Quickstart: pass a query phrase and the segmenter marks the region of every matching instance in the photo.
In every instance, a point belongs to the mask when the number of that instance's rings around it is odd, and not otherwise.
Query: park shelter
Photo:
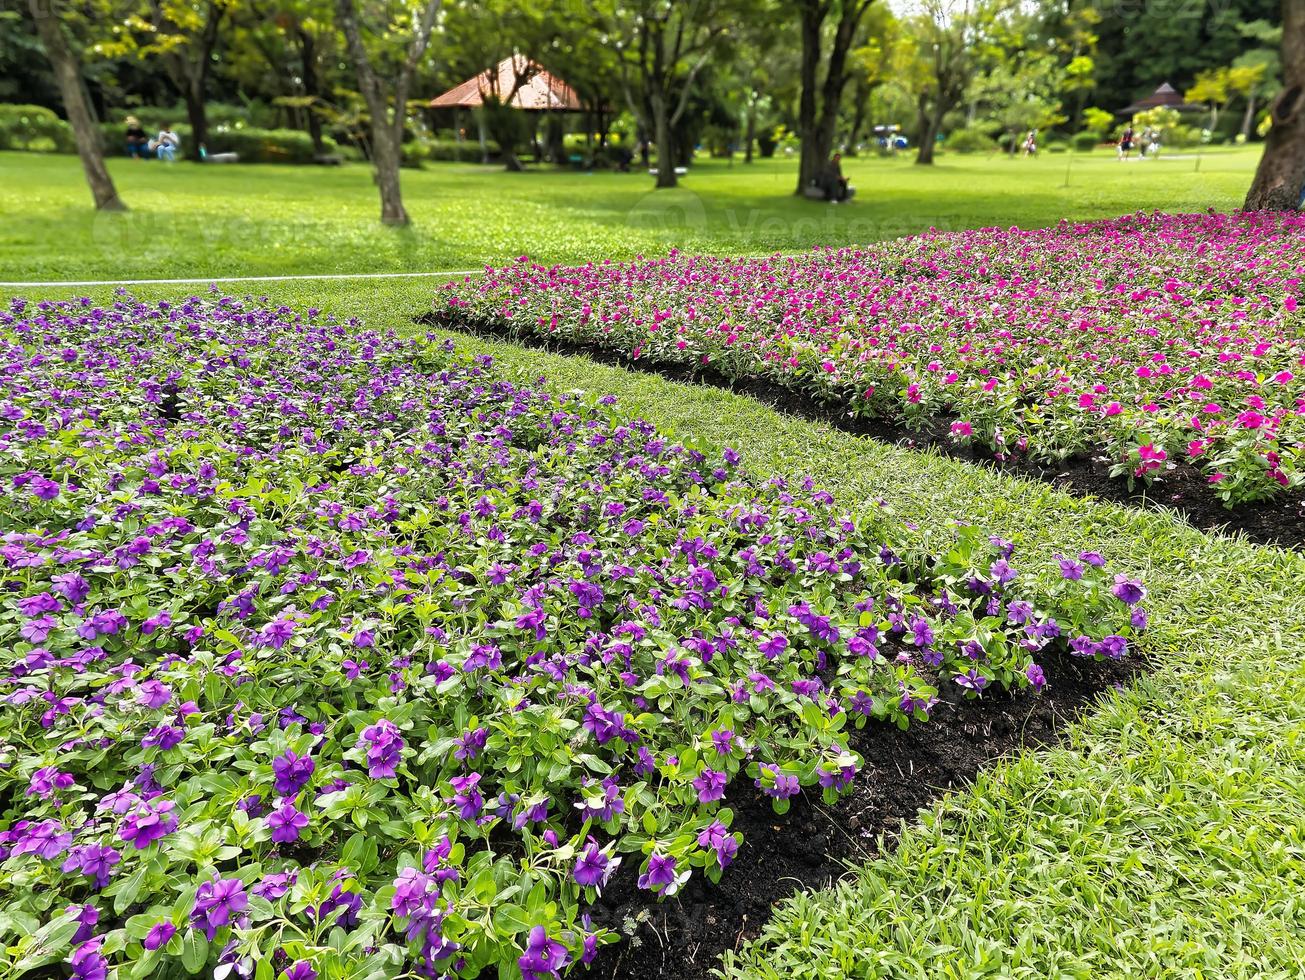
[[[573,88],[567,83],[523,55],[515,55],[502,60],[497,66],[463,82],[429,102],[431,109],[476,109],[481,107],[486,96],[513,94],[510,103],[513,107],[530,112],[560,111],[565,112],[581,111],[583,107]]]
[[[1130,117],[1137,113],[1157,108],[1169,108],[1181,112],[1203,111],[1206,107],[1196,104],[1186,102],[1183,98],[1169,83],[1165,82],[1158,87],[1151,95],[1139,100],[1128,106],[1117,111],[1115,115]]]

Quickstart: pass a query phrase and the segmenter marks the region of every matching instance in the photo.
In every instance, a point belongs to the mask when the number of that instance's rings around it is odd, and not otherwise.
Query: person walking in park
[[[125,120],[125,146],[128,157],[140,160],[147,158],[148,152],[149,138],[137,118],[129,115]]]
[[[1118,146],[1119,158],[1121,162],[1128,159],[1134,142],[1134,130],[1129,123],[1120,139]]]
[[[1036,156],[1037,150],[1037,129],[1030,129],[1023,144],[1023,156]]]
[[[180,138],[172,128],[172,124],[164,124],[164,126],[150,146],[156,151],[158,159],[170,162],[175,162],[177,150],[180,146]]]

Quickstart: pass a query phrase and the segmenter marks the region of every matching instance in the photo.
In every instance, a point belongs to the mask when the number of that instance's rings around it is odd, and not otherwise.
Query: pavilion
[[[1117,111],[1115,115],[1131,117],[1137,113],[1161,107],[1173,109],[1179,112],[1188,112],[1205,111],[1207,107],[1201,105],[1186,102],[1183,98],[1169,83],[1165,82],[1158,87],[1153,94]]]
[[[497,66],[463,82],[429,102],[431,109],[476,109],[482,106],[486,96],[497,95],[501,98],[512,92],[510,103],[513,107],[529,112],[559,111],[564,112],[582,111],[583,107],[573,88],[567,83],[523,55],[515,55],[502,60]]]

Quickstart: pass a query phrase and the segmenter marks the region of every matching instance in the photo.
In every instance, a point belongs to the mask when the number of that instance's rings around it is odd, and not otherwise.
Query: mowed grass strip
[[[124,214],[95,214],[76,156],[1,152],[0,165],[0,281],[51,281],[315,274],[470,269],[528,254],[539,261],[572,263],[664,253],[674,247],[702,253],[758,254],[886,239],[933,227],[950,230],[988,226],[1044,226],[1068,219],[1104,218],[1138,210],[1193,211],[1239,207],[1258,161],[1259,147],[1167,155],[1155,161],[1120,163],[1109,150],[1025,159],[1001,155],[943,156],[935,167],[914,167],[910,157],[846,159],[845,169],[860,192],[852,204],[837,206],[795,198],[796,162],[784,157],[747,165],[700,157],[679,189],[655,192],[647,174],[585,173],[545,166],[512,175],[497,167],[441,163],[403,173],[403,191],[414,225],[401,231],[382,227],[370,168],[359,163],[332,168],[279,165],[171,165],[112,158],[108,166],[130,210]]]
[[[1152,624],[1144,647],[1159,668],[1072,725],[1063,747],[1023,754],[927,811],[869,867],[854,869],[836,889],[797,897],[780,906],[758,941],[727,957],[721,968],[731,978],[958,977],[997,975],[1036,977],[1297,977],[1305,973],[1305,761],[1305,556],[1193,531],[1174,516],[1079,501],[1044,486],[939,457],[883,445],[782,415],[746,397],[502,344],[449,334],[464,351],[482,352],[557,391],[580,388],[616,394],[623,408],[677,434],[738,447],[753,471],[813,475],[852,510],[881,498],[931,531],[961,519],[1016,538],[1027,559],[1092,547],[1146,580]],[[430,302],[430,284],[288,283],[255,291],[301,309],[315,307],[405,331]],[[143,299],[180,297],[188,290],[141,290]]]

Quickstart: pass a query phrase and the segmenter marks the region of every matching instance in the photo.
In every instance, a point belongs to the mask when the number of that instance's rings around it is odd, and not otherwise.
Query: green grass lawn
[[[647,174],[581,173],[542,168],[512,175],[495,168],[443,163],[403,174],[404,197],[415,224],[406,230],[387,229],[377,222],[379,203],[367,166],[356,164],[333,168],[268,165],[172,165],[113,158],[109,166],[130,213],[95,214],[76,157],[0,152],[0,282],[408,271],[466,269],[527,254],[545,261],[576,261],[667,252],[672,246],[701,252],[758,253],[896,237],[932,226],[946,230],[993,225],[1045,225],[1067,218],[1102,218],[1141,209],[1180,211],[1236,208],[1251,180],[1259,149],[1207,151],[1199,161],[1190,155],[1121,165],[1108,150],[1079,155],[1048,154],[1033,160],[1003,156],[943,156],[934,168],[915,167],[909,158],[848,160],[845,169],[859,191],[852,204],[835,206],[793,197],[796,163],[785,158],[748,165],[703,159],[674,191],[655,191]]]
[[[934,455],[890,447],[777,413],[748,398],[504,344],[455,337],[462,350],[488,352],[531,379],[545,374],[549,388],[613,392],[625,407],[672,433],[744,449],[754,472],[812,473],[853,509],[879,497],[939,533],[957,518],[1015,537],[1029,558],[1091,546],[1147,581],[1152,624],[1145,646],[1158,668],[1072,726],[1063,747],[1023,754],[933,807],[869,867],[853,869],[838,888],[784,902],[761,938],[722,964],[729,977],[1300,977],[1305,969],[1305,593],[1305,556],[1200,533],[1167,514],[1099,504]],[[790,162],[698,167],[681,191],[651,195],[646,177],[538,172],[515,176],[452,164],[404,176],[415,228],[397,233],[374,224],[377,203],[365,169],[225,168],[114,163],[133,214],[94,218],[74,159],[0,153],[0,279],[138,278],[467,268],[526,252],[557,260],[584,260],[671,247],[742,253],[873,238],[934,226],[1033,225],[1153,208],[1188,210],[1236,207],[1255,167],[1255,151],[1225,151],[1194,159],[1120,165],[1107,155],[1074,158],[1065,189],[1066,155],[1024,160],[953,158],[928,171],[901,161],[857,161],[847,167],[862,193],[854,205],[835,207],[792,199]],[[380,327],[412,330],[411,315],[429,308],[432,282],[275,282],[233,287],[301,308],[315,306]],[[34,299],[81,294],[109,301],[112,290],[24,289]],[[137,290],[144,299],[176,298],[195,289],[157,286]]]

